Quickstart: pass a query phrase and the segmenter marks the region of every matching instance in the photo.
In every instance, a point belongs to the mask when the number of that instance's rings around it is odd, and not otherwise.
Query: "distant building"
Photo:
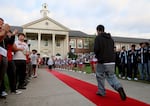
[[[60,54],[63,58],[67,56],[67,53],[71,50],[73,50],[74,53],[78,55],[81,55],[93,52],[93,47],[95,35],[89,35],[83,32],[79,31],[71,30],[60,23],[59,23],[47,16],[47,15],[49,12],[48,8],[46,7],[48,6],[45,2],[42,6],[42,10],[40,11],[43,17],[42,18],[26,24],[21,26],[22,27],[16,26],[12,26],[11,28],[13,31],[16,27],[19,31],[19,32],[23,32],[25,33],[29,43],[31,44],[30,49],[30,50],[35,49],[40,53],[42,57],[45,57],[56,56],[56,54]],[[118,37],[113,37],[117,49],[121,48],[122,46],[126,46],[126,48],[129,48],[131,44],[135,44],[137,45],[141,42],[145,42],[149,40],[145,39],[143,39]]]

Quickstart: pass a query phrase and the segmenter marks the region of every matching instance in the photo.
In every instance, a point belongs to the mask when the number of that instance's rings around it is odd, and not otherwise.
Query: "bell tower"
[[[48,8],[48,4],[47,3],[43,3],[45,4],[42,4],[42,10],[41,8],[40,12],[44,18],[45,17],[47,16],[49,12]]]

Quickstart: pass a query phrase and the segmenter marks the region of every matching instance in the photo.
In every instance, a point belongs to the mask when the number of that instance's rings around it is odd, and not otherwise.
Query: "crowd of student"
[[[130,80],[143,80],[150,81],[150,48],[149,43],[145,42],[141,43],[140,44],[140,48],[137,48],[136,50],[136,46],[133,44],[129,50],[126,50],[125,46],[124,45],[120,51],[116,51],[116,47],[114,48],[116,56],[116,60],[115,69],[116,73],[119,78]],[[83,58],[79,56],[77,59],[56,59],[52,58],[51,61],[53,61],[48,63],[51,63],[50,70],[53,65],[51,64],[55,64],[55,68],[71,70],[75,69],[79,71],[80,72],[86,73],[85,70],[86,59],[89,62],[91,67],[92,73],[95,73],[97,60],[94,56],[95,55],[92,55],[87,58]]]
[[[145,42],[141,43],[140,44],[140,48],[137,48],[137,50],[135,45],[131,45],[131,48],[128,50],[126,50],[125,46],[123,46],[121,51],[116,51],[115,49],[116,53],[116,68],[118,68],[118,73],[119,75],[117,76],[123,79],[132,80],[132,79],[135,80],[141,79],[139,80],[145,80],[150,81],[150,48],[149,43]]]
[[[13,31],[10,30],[10,26],[9,25],[4,23],[4,19],[0,18],[0,97],[5,97],[9,94],[7,94],[5,88],[4,79],[5,74],[7,74],[9,83],[10,92],[14,94],[20,94],[23,92],[18,89],[26,89],[26,86],[30,78],[32,77],[36,78],[37,76],[36,70],[38,65],[41,63],[41,59],[39,56],[41,55],[38,55],[36,50],[32,50],[32,54],[29,50],[28,43],[27,45],[27,40],[25,40],[25,34],[21,33],[18,33],[17,28]],[[140,79],[141,80],[145,80],[150,81],[150,47],[148,43],[140,43],[140,48],[136,49],[135,45],[132,45],[130,50],[126,50],[125,46],[122,47],[122,50],[118,51],[117,52],[115,47],[116,59],[116,69],[114,70],[118,70],[118,77],[125,79],[132,80],[130,79],[136,80]],[[97,60],[94,55],[92,55],[87,58],[83,58],[79,56],[77,59],[68,59],[70,58],[60,59],[54,58],[53,56],[48,59],[47,64],[50,70],[53,66],[58,69],[72,70],[76,67],[79,72],[81,72],[86,73],[85,68],[85,66],[87,61],[87,59],[91,66],[92,73],[95,73]],[[19,36],[17,40],[15,40],[15,36]]]
[[[133,44],[129,50],[126,50],[125,46],[123,46],[121,50],[117,51],[116,50],[116,46],[114,49],[116,55],[116,59],[115,70],[118,77],[123,79],[132,80],[143,80],[150,81],[150,48],[149,43],[145,42],[139,44],[140,46],[140,48],[135,48],[137,47]],[[95,73],[97,60],[94,55],[87,56],[89,57],[87,58],[83,58],[79,56],[77,59],[66,59],[68,58],[62,59],[54,59],[52,56],[48,62],[49,68],[51,69],[54,64],[55,66],[55,68],[69,70],[73,70],[75,69],[79,71],[80,72],[86,73],[85,70],[86,61],[87,59],[90,64],[92,73]]]
[[[94,55],[91,55],[87,57],[78,56],[78,58],[76,59],[67,58],[61,59],[63,58],[57,58],[53,57],[53,56],[48,59],[47,64],[50,70],[51,69],[53,68],[63,70],[76,71],[82,73],[86,73],[86,65],[90,65],[91,67],[91,72],[95,75],[96,66],[97,60]]]
[[[26,89],[27,83],[28,83],[30,78],[33,77],[37,77],[36,72],[36,65],[38,61],[38,57],[36,53],[36,50],[32,50],[32,52],[29,51],[29,48],[27,44],[27,40],[25,40],[25,34],[23,33],[19,33],[17,29],[16,29],[12,32],[9,25],[4,23],[4,21],[1,17],[0,20],[0,97],[5,99],[8,94],[6,91],[6,88],[4,83],[5,75],[9,76],[8,77],[8,79],[10,91],[11,94],[20,94],[23,92],[19,89]],[[16,40],[15,41],[15,37],[16,35],[18,39]]]

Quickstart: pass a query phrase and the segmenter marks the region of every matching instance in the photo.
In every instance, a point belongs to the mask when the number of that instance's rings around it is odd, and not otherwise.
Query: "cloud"
[[[38,19],[41,18],[40,11],[42,7],[42,3],[46,3],[48,4],[48,8],[50,12],[49,16],[55,20],[59,22],[65,26],[71,29],[80,30],[87,33],[92,34],[96,33],[95,28],[98,24],[102,24],[106,26],[106,31],[114,33],[122,33],[120,34],[129,33],[140,33],[138,34],[145,33],[150,33],[149,29],[150,25],[150,15],[148,10],[150,10],[150,5],[149,0],[96,0],[77,0],[79,1],[73,0],[42,0],[27,0],[23,1],[17,0],[13,0],[13,3],[8,0],[2,0],[0,5],[0,9],[1,9],[0,13],[5,20],[13,25],[22,25],[27,23]]]

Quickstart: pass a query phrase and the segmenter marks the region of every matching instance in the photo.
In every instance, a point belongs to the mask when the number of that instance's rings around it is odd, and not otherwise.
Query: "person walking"
[[[107,79],[108,83],[119,93],[122,100],[126,100],[126,95],[124,91],[123,87],[117,78],[114,73],[115,69],[115,59],[114,46],[114,42],[110,34],[103,31],[105,30],[105,29],[103,25],[98,25],[96,29],[98,34],[98,36],[96,36],[94,44],[94,52],[98,61],[97,60],[96,77],[98,84],[98,91],[95,93],[99,96],[104,96],[106,95],[105,84],[105,79]]]

